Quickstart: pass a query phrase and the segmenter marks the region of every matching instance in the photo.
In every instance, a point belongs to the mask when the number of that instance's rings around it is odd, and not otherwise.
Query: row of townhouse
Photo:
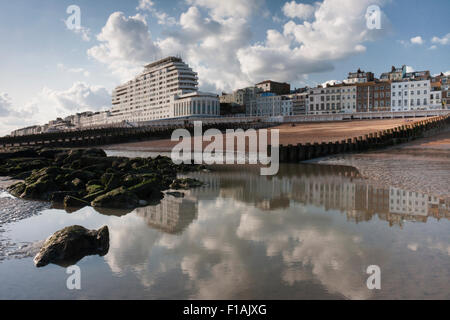
[[[450,104],[448,92],[449,75],[442,74],[431,77],[429,71],[407,72],[404,65],[401,69],[393,67],[391,72],[382,74],[381,80],[374,78],[372,73],[359,70],[355,73],[349,73],[348,79],[344,83],[330,86],[311,88],[307,98],[306,113],[313,114],[368,112],[397,111],[427,110],[434,109],[450,109]]]

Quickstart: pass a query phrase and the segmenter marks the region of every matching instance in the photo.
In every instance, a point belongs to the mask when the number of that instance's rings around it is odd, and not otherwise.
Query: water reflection
[[[197,218],[197,203],[195,199],[189,199],[181,197],[166,196],[158,205],[139,208],[135,210],[136,215],[144,218],[145,222],[149,227],[158,229],[171,234],[179,234],[192,222]]]
[[[377,186],[361,178],[357,170],[352,167],[319,165],[284,165],[277,176],[273,177],[260,176],[255,168],[249,167],[244,170],[229,169],[207,173],[195,173],[190,175],[206,183],[205,187],[192,191],[192,195],[197,195],[204,198],[205,189],[210,197],[222,197],[235,199],[268,211],[288,208],[291,202],[322,207],[326,210],[338,210],[345,213],[349,221],[359,222],[372,220],[375,216],[382,220],[387,221],[391,226],[395,225],[402,226],[404,221],[426,222],[429,217],[450,219],[450,199],[440,199],[434,196],[383,185]]]
[[[414,296],[431,287],[439,288],[438,297],[446,292],[440,280],[446,279],[448,237],[436,232],[422,241],[420,233],[399,239],[397,233],[387,233],[388,228],[360,230],[351,227],[362,221],[370,222],[375,217],[392,225],[402,226],[407,221],[426,222],[428,217],[449,218],[448,201],[385,186],[376,187],[361,179],[354,168],[310,165],[283,166],[277,177],[261,177],[257,168],[233,168],[221,167],[220,171],[193,173],[189,175],[205,182],[205,186],[187,191],[183,198],[166,196],[159,205],[138,209],[126,220],[112,226],[112,249],[106,258],[113,272],[121,274],[130,269],[150,291],[164,287],[164,297],[209,299],[246,298],[339,298],[366,299],[376,297],[377,293],[367,289],[365,268],[374,263],[385,269],[394,269],[393,275],[387,275],[383,278],[399,287],[388,286],[379,297],[394,297],[403,290],[399,282],[414,281],[416,266],[423,263],[419,255],[407,258],[412,261],[419,258],[413,268],[405,267],[401,261],[409,254],[418,253],[417,247],[439,248],[437,262],[442,262],[443,269],[433,273],[432,280],[415,289]],[[145,224],[135,221],[135,216],[145,220]],[[346,216],[347,223],[342,222],[342,213]],[[148,227],[159,232],[148,232]]]
[[[94,228],[107,224],[110,230],[110,250],[102,261],[110,271],[99,268],[100,262],[83,263],[83,273],[90,276],[91,282],[84,287],[83,297],[104,298],[124,297],[142,299],[311,299],[344,298],[359,299],[382,298],[447,298],[450,266],[449,200],[381,185],[374,185],[360,177],[357,171],[350,166],[301,165],[281,165],[279,175],[272,177],[260,176],[258,168],[251,166],[234,167],[222,166],[211,172],[195,172],[188,175],[206,183],[202,187],[185,191],[183,196],[166,195],[158,205],[139,208],[127,215],[99,214],[89,207],[71,214],[59,214],[58,218],[41,216],[34,219],[33,230],[39,229],[38,221],[55,231],[63,227],[58,221],[64,220],[64,225],[79,224]],[[372,291],[366,288],[366,267],[373,264],[380,265],[382,272],[382,291]],[[34,287],[47,290],[54,294],[62,294],[48,284],[49,279],[42,278],[42,284],[36,283]],[[41,279],[42,274],[34,274],[34,279]],[[5,276],[7,282],[14,276]],[[95,266],[102,270],[95,273]],[[51,232],[47,230],[41,239]]]

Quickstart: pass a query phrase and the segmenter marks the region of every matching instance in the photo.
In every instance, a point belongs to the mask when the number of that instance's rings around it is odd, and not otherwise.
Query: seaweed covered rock
[[[29,155],[29,158],[0,158],[0,175],[16,176],[24,181],[9,187],[9,191],[15,196],[23,198],[50,201],[56,204],[66,202],[65,207],[77,207],[89,204],[96,207],[123,209],[133,209],[163,198],[162,191],[172,188],[177,189],[186,189],[199,186],[200,182],[194,179],[176,179],[179,172],[194,171],[199,170],[200,166],[192,165],[175,165],[169,157],[160,156],[144,158],[108,157],[103,150],[93,148],[89,149],[39,148],[35,151],[24,151],[20,153],[11,153],[10,156]]]
[[[91,206],[96,207],[115,208],[119,209],[123,209],[136,208],[139,204],[139,199],[136,194],[133,193],[123,187],[121,187],[110,191],[105,194],[98,197],[91,202]]]
[[[202,186],[204,184],[200,181],[195,179],[189,178],[183,178],[179,179],[175,179],[170,186],[171,189],[188,189]]]
[[[63,229],[56,232],[47,239],[34,259],[35,267],[42,267],[52,263],[64,266],[68,266],[74,264],[87,255],[93,255],[97,254],[101,256],[105,255],[109,250],[109,231],[107,226],[104,226],[98,230],[89,230],[81,226],[75,225]]]
[[[89,206],[89,203],[86,201],[82,199],[80,199],[70,195],[67,195],[64,199],[64,207],[67,208],[82,208],[86,206]]]

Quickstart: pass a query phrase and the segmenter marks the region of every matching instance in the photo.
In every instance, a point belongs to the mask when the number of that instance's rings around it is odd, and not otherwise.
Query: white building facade
[[[356,112],[356,85],[339,85],[337,86],[330,86],[325,88],[319,87],[310,89],[309,95],[308,114],[318,115],[323,114],[350,113]]]
[[[344,86],[342,87],[341,88],[341,112],[346,113],[355,113],[356,111],[356,106],[357,100],[356,98],[357,90],[356,86]]]
[[[258,94],[255,99],[251,101],[248,114],[250,116],[289,116],[293,114],[293,102],[289,97],[272,94]]]
[[[216,115],[216,111],[219,107],[219,100],[217,95],[213,94],[199,93],[197,88],[198,82],[197,73],[192,70],[181,58],[175,57],[168,57],[145,66],[144,71],[134,79],[123,85],[119,86],[113,91],[111,115],[108,121],[115,122],[120,122],[124,121],[135,122],[139,122],[192,116],[201,114]],[[202,113],[203,105],[206,111]],[[193,112],[200,110],[200,113]]]
[[[430,80],[422,80],[418,81],[411,81],[391,82],[391,111],[401,111],[422,110],[426,110],[431,108],[430,101],[430,97],[431,87]]]

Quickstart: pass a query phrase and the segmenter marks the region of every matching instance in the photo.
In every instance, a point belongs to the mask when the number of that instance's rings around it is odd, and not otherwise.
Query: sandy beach
[[[421,118],[416,120],[406,119],[370,120],[342,121],[336,122],[308,123],[299,123],[294,126],[290,124],[284,124],[268,130],[279,129],[279,136],[280,144],[286,145],[290,144],[322,142],[333,142],[360,136],[371,133],[396,127],[405,124],[409,124],[425,119]],[[167,139],[156,139],[143,141],[101,146],[104,150],[133,151],[141,151],[170,152],[178,142]],[[233,150],[226,146],[224,141],[224,150]],[[207,146],[210,142],[204,142],[203,147]],[[270,133],[268,135],[270,142]]]

